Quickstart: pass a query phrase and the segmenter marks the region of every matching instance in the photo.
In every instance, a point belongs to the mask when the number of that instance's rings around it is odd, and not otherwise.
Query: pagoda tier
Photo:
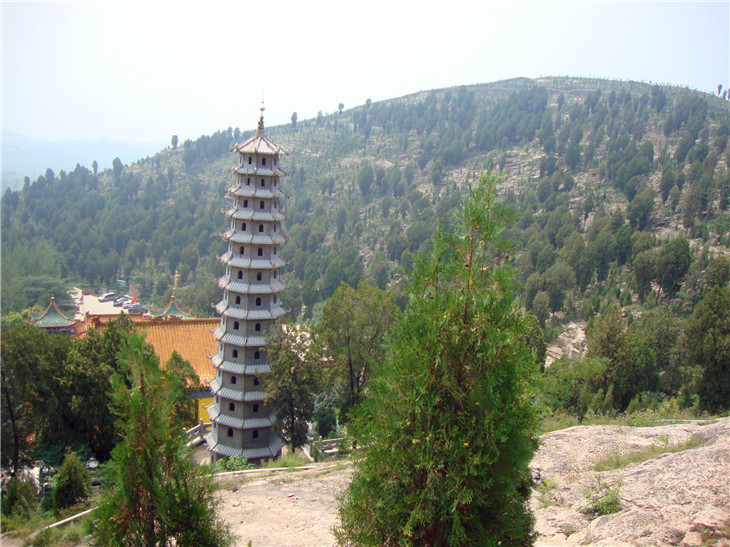
[[[287,175],[279,165],[279,157],[287,153],[265,136],[262,115],[255,135],[244,142],[234,146],[233,150],[237,155],[237,164],[229,170],[237,180],[225,190],[233,204],[222,212],[230,221],[229,227],[221,236],[227,243],[227,251],[218,258],[226,271],[217,283],[224,296],[215,308],[221,322],[213,332],[219,351],[210,358],[217,375],[209,384],[215,401],[207,407],[212,423],[211,432],[206,438],[213,462],[222,457],[240,456],[254,460],[277,457],[283,445],[273,429],[274,417],[272,409],[266,404],[260,376],[272,370],[265,351],[267,331],[275,320],[286,313],[280,302],[280,295],[285,288],[279,277],[279,270],[286,264],[280,255],[280,248],[286,240],[281,232],[281,222],[286,218],[278,203],[285,195],[278,187],[280,178]]]

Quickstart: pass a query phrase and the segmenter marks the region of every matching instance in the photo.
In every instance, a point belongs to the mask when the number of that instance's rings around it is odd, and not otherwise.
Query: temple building
[[[75,319],[76,310],[64,311],[60,310],[55,301],[55,297],[51,296],[49,305],[41,312],[31,312],[31,318],[29,323],[38,327],[47,332],[63,332],[71,335],[75,335],[79,321]]]
[[[229,170],[235,175],[235,182],[225,191],[233,203],[224,214],[230,221],[230,227],[222,236],[227,243],[227,251],[219,258],[226,271],[217,283],[223,292],[223,299],[215,306],[221,322],[214,332],[219,349],[211,358],[216,374],[210,385],[213,403],[206,408],[212,423],[210,433],[206,439],[213,463],[221,457],[241,456],[256,461],[279,456],[283,443],[272,429],[274,413],[265,402],[259,376],[272,370],[265,351],[267,330],[274,321],[285,313],[279,299],[284,287],[280,280],[280,270],[284,265],[280,249],[285,240],[281,233],[281,223],[285,217],[280,208],[280,200],[284,195],[279,188],[280,177],[287,175],[279,166],[280,157],[287,152],[264,135],[263,106],[257,130],[254,136],[234,146],[233,150],[237,155],[237,164]]]

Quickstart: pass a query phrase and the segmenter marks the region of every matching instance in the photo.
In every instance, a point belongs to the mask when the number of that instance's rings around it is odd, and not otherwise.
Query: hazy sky
[[[265,99],[267,125],[287,123],[295,110],[300,120],[335,111],[341,101],[346,108],[428,89],[494,81],[523,76],[591,76],[673,84],[716,93],[718,83],[730,87],[730,4],[728,0],[712,2],[590,2],[390,1],[325,2],[300,0],[216,1],[15,2],[2,0],[2,129],[45,140],[110,138],[127,140],[168,142],[173,134],[192,139],[229,127],[255,128],[261,100]]]

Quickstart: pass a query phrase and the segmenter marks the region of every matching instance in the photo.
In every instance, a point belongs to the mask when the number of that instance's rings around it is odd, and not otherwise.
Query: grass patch
[[[619,491],[621,485],[621,481],[611,485],[603,483],[599,481],[598,485],[587,496],[591,503],[591,508],[584,512],[589,516],[598,516],[616,513],[621,510],[621,501]]]
[[[288,454],[277,459],[269,461],[261,467],[265,469],[276,468],[291,468],[312,465],[309,461],[295,453],[293,454]]]
[[[685,442],[674,445],[669,445],[666,437],[658,443],[653,444],[645,449],[623,455],[617,453],[613,453],[607,458],[596,463],[592,468],[593,471],[608,471],[622,468],[630,464],[641,463],[668,453],[674,453],[702,446],[706,441],[698,437],[694,437]]]

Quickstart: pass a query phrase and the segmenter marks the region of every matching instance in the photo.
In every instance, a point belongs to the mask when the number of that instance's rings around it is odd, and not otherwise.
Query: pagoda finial
[[[261,113],[257,129],[257,135],[262,135],[264,132],[264,112],[265,108],[264,105],[264,101],[262,100],[261,108],[260,109]]]

